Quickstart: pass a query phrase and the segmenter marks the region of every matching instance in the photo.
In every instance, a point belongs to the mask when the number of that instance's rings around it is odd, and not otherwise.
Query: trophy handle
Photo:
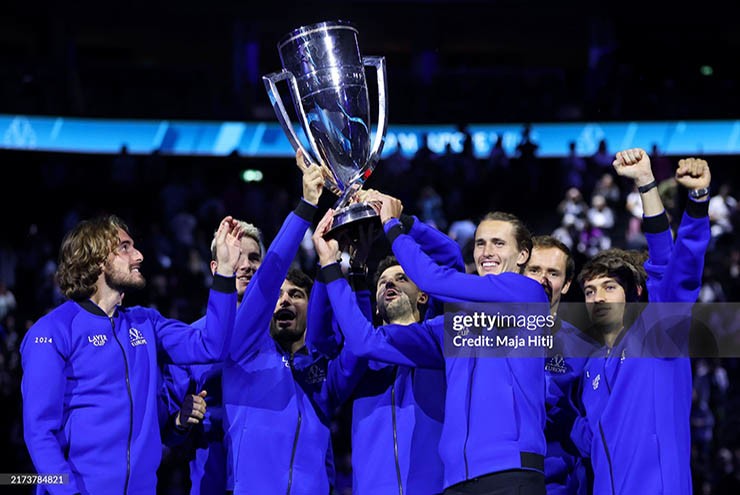
[[[366,169],[363,174],[363,182],[369,177],[380,157],[383,147],[387,129],[387,113],[388,109],[386,91],[387,83],[385,58],[377,56],[367,56],[363,58],[363,65],[375,66],[377,74],[378,96],[378,123],[374,140]]]
[[[296,102],[300,102],[300,97],[296,79],[290,71],[283,69],[282,71],[268,74],[262,77],[270,100],[279,122],[283,128],[288,139],[295,151],[301,150],[304,155],[313,163],[319,164],[322,169],[322,174],[325,180],[324,186],[335,194],[340,195],[341,193],[330,173],[326,171],[327,168],[319,158],[317,154],[309,152],[299,139],[292,124],[276,86],[278,82],[285,80],[289,80],[289,86],[292,96]],[[308,120],[302,105],[298,104],[296,106],[303,122],[307,125]],[[306,133],[313,149],[316,149],[316,144],[310,133]]]

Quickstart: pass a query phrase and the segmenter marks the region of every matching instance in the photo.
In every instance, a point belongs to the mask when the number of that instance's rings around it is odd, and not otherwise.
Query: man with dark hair
[[[444,411],[445,379],[441,354],[417,366],[413,363],[371,360],[353,394],[352,436],[353,493],[366,494],[397,492],[414,495],[438,493],[443,489],[443,468],[438,449]],[[350,245],[351,258],[348,279],[332,284],[331,299],[327,284],[343,277],[338,264],[331,263],[330,268],[320,270],[316,287],[322,288],[311,297],[322,295],[324,299],[314,298],[330,310],[340,332],[336,337],[337,342],[351,352],[364,355],[363,336],[372,326],[372,312],[364,265],[374,236],[361,230],[358,242]],[[379,262],[374,277],[377,313],[385,324],[417,323],[442,311],[440,305],[420,290],[405,274],[395,256],[387,256]],[[401,220],[409,232],[432,257],[442,264],[462,270],[464,265],[457,244],[447,236],[412,216],[402,215]],[[339,246],[336,242],[323,239],[323,229],[329,219],[329,212],[312,237],[318,253],[325,263],[337,259]],[[329,327],[313,325],[312,329]]]
[[[161,454],[159,418],[160,367],[163,361],[183,364],[223,360],[234,323],[236,303],[234,273],[240,257],[241,228],[230,216],[223,219],[216,234],[218,267],[209,296],[206,326],[198,328],[164,317],[156,310],[138,306],[129,308],[121,305],[126,292],[143,288],[146,282],[141,272],[143,256],[135,247],[126,225],[116,216],[106,216],[79,224],[65,236],[60,251],[57,282],[69,300],[38,320],[22,341],[24,434],[29,453],[38,473],[66,475],[68,479],[65,485],[46,485],[41,489],[53,493],[153,493],[156,489],[156,473]]]
[[[330,414],[346,397],[354,385],[351,380],[358,362],[347,353],[341,353],[332,361],[304,345],[310,286],[310,280],[303,273],[289,270],[315,211],[324,183],[319,167],[310,163],[298,152],[298,164],[303,170],[303,198],[294,212],[290,213],[269,248],[259,268],[250,281],[236,316],[230,350],[224,365],[222,380],[228,462],[233,473],[233,490],[234,494],[255,493],[282,493],[310,495],[329,492],[333,481],[333,462],[329,424]]]
[[[585,455],[590,455],[594,471],[594,493],[611,493],[690,494],[692,490],[690,463],[690,417],[692,386],[691,366],[687,352],[691,305],[696,301],[701,285],[704,257],[710,238],[709,220],[707,215],[708,193],[711,177],[706,161],[693,158],[680,160],[675,176],[678,183],[690,190],[688,203],[674,240],[658,193],[647,153],[639,148],[618,152],[614,164],[617,174],[634,180],[640,192],[644,210],[643,227],[646,233],[649,257],[643,267],[638,264],[640,257],[618,249],[603,253],[586,263],[578,277],[584,293],[593,336],[604,346],[586,362],[583,377],[582,402],[585,408],[587,425],[574,426],[573,439]],[[631,304],[644,296],[646,290],[649,303],[639,312]],[[688,303],[668,305],[655,303]]]
[[[545,380],[541,358],[479,358],[474,348],[470,357],[444,356],[445,337],[444,316],[409,325],[385,325],[365,334],[363,340],[364,356],[393,363],[415,366],[432,366],[444,358],[447,383],[445,414],[439,449],[444,466],[445,494],[486,493],[501,490],[506,493],[544,494],[545,414],[544,394]],[[514,216],[496,213],[481,221],[477,229],[474,254],[478,275],[471,275],[437,263],[413,236],[408,235],[399,219],[403,207],[398,199],[378,193],[365,199],[379,202],[380,217],[393,250],[405,273],[424,292],[443,301],[455,302],[546,303],[547,297],[540,284],[519,274],[531,251],[531,239],[526,228]]]
[[[352,415],[352,437],[353,492],[358,495],[381,493],[403,493],[409,495],[421,495],[439,493],[443,488],[443,468],[438,449],[444,413],[445,380],[443,358],[439,355],[420,366],[410,363],[394,365],[372,360],[354,392]],[[329,300],[338,325],[344,336],[344,345],[350,352],[368,357],[363,346],[364,335],[372,329],[371,317],[351,289],[336,260],[339,253],[337,241],[326,241],[323,237],[327,223],[328,215],[319,225],[313,237],[321,265],[320,278],[327,286]],[[419,323],[427,309],[429,298],[405,274],[395,257],[389,256],[379,262],[375,277],[377,312],[385,325]]]

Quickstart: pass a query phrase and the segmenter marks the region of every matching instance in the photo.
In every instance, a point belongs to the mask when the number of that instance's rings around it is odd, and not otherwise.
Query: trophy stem
[[[333,207],[334,210],[338,210],[343,208],[348,205],[354,196],[358,192],[362,185],[363,184],[355,183],[347,187]]]

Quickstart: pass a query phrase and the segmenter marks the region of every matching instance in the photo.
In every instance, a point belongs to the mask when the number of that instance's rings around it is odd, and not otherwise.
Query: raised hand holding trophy
[[[370,204],[356,201],[356,195],[373,171],[382,151],[387,127],[386,73],[384,57],[361,57],[357,39],[358,30],[346,21],[330,21],[296,28],[277,43],[283,70],[262,77],[269,97],[281,125],[294,150],[301,150],[304,156],[321,167],[326,187],[340,198],[333,207],[335,211],[329,236],[340,240],[340,245],[357,238],[357,229],[368,222],[378,222],[378,213]],[[365,65],[376,67],[379,107],[377,128],[371,147],[370,138],[371,126],[369,100],[365,72]],[[287,80],[294,105],[303,131],[310,146],[310,152],[301,142],[286,111],[276,85],[283,80]]]

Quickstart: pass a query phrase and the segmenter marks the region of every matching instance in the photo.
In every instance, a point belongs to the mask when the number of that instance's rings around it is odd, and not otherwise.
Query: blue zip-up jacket
[[[645,219],[643,223],[647,238],[650,259],[645,263],[649,303],[644,311],[611,350],[605,349],[587,361],[584,373],[583,401],[592,438],[590,450],[594,474],[594,494],[625,494],[640,493],[680,495],[692,493],[690,462],[690,417],[692,386],[691,366],[686,351],[691,304],[696,301],[701,284],[705,253],[710,239],[707,203],[690,200],[673,243],[666,214]],[[670,352],[673,345],[679,352],[667,358],[651,357],[629,357],[645,351],[646,344],[659,352]],[[660,305],[669,302],[689,303]],[[669,326],[658,324],[670,320]]]
[[[441,354],[436,354],[436,366],[428,368],[417,368],[406,365],[392,365],[373,361],[355,390],[352,415],[353,494],[394,493],[416,495],[440,493],[443,488],[443,467],[438,451],[444,412],[445,379],[443,370],[444,364]],[[344,335],[344,345],[352,353],[364,353],[362,343],[364,334],[373,330],[368,311],[362,305],[357,303],[348,283],[344,278],[338,264],[332,264],[321,269],[321,277],[329,284],[327,289],[336,320]]]
[[[163,379],[170,418],[179,413],[181,404],[186,394],[196,394],[203,390],[207,391],[206,401],[207,407],[204,418],[200,424],[193,426],[184,432],[175,432],[165,436],[165,444],[171,447],[186,447],[191,484],[190,495],[222,494],[233,488],[233,479],[231,473],[227,471],[227,463],[224,439],[222,387],[221,383],[223,363],[182,366],[171,365],[165,367]],[[192,324],[197,329],[205,326],[205,318],[201,318]],[[172,430],[172,425],[168,425],[168,430]]]
[[[161,382],[160,366],[163,362],[188,363],[216,361],[222,358],[232,330],[236,311],[235,279],[216,276],[210,293],[207,312],[208,324],[203,331],[178,321],[164,318],[157,310],[141,307],[119,307],[113,317],[109,317],[91,301],[64,303],[37,321],[25,336],[21,346],[22,362],[24,373],[22,381],[24,432],[25,440],[34,465],[39,473],[69,474],[69,484],[40,486],[39,493],[66,494],[108,493],[151,494],[156,490],[156,472],[161,458],[161,446],[159,417]]]
[[[544,370],[541,358],[451,358],[445,358],[445,370],[447,385],[444,420],[439,449],[444,466],[444,486],[448,487],[473,478],[509,469],[533,469],[542,472],[544,468],[545,385]],[[547,296],[539,283],[521,275],[512,273],[482,276],[470,275],[436,264],[411,236],[404,234],[401,223],[395,219],[386,223],[385,228],[394,253],[409,277],[424,292],[448,301],[533,302],[548,306]],[[363,341],[352,352],[368,358],[408,366],[435,368],[443,354],[445,338],[444,317],[440,316],[417,324],[405,325],[385,325],[363,335]],[[336,281],[329,285],[330,294],[340,282]]]
[[[288,216],[247,288],[235,322],[232,348],[223,370],[223,395],[225,411],[227,454],[234,476],[234,494],[329,494],[332,462],[329,418],[331,411],[346,397],[357,361],[344,352],[332,361],[305,348],[291,356],[270,337],[269,326],[279,295],[279,290],[316,209],[304,201]]]
[[[579,383],[587,358],[600,346],[597,342],[568,322],[558,318],[559,327],[554,333],[554,344],[545,362],[545,372],[547,391],[546,401],[547,407],[545,434],[547,449],[545,460],[545,481],[548,495],[586,495],[591,493],[588,472],[588,460],[583,458],[570,437],[574,422],[583,412],[580,403],[580,390]]]
[[[409,495],[427,495],[441,492],[443,488],[443,466],[437,450],[443,421],[445,388],[444,361],[440,357],[437,369],[414,368],[373,361],[354,391],[352,415],[352,441],[353,493],[358,495],[381,493],[397,493]],[[443,233],[411,216],[402,215],[401,220],[409,233],[431,257],[441,264],[464,270],[464,265],[458,245]],[[368,292],[357,288],[366,285],[366,278],[350,275],[356,298],[344,287],[342,299],[334,298],[335,304],[352,306],[342,311],[342,319],[348,326],[346,332],[334,325],[338,345],[346,338],[340,334],[345,332],[350,342],[347,346],[351,351],[354,335],[371,328],[372,310]],[[320,271],[314,290],[321,288],[309,303],[323,306],[333,315],[327,290],[323,280],[325,272],[336,278],[343,276],[337,267]],[[430,300],[425,317],[441,312],[438,304]],[[330,328],[325,325],[313,325],[314,329]]]

